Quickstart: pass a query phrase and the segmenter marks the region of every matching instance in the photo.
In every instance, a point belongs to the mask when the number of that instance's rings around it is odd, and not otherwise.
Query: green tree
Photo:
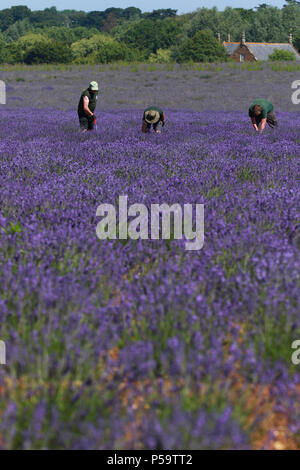
[[[255,13],[254,19],[246,30],[246,41],[261,42],[287,42],[288,38],[288,32],[284,30],[282,22],[282,14],[280,9],[276,7],[267,6],[265,7],[261,5]]]
[[[295,47],[298,51],[299,53],[300,51],[300,30],[296,32],[293,39],[293,43]]]
[[[11,11],[13,16],[14,21],[20,21],[24,19],[29,17],[31,15],[31,11],[27,6],[23,6],[21,5],[19,6],[15,6],[11,7]]]
[[[3,31],[4,31],[15,22],[11,9],[5,9],[1,11],[0,12],[0,30]]]
[[[105,19],[109,14],[113,13],[114,14],[116,18],[121,18],[124,10],[121,8],[110,7],[103,11]]]
[[[213,35],[211,31],[202,30],[197,33],[192,37],[186,40],[179,48],[176,58],[178,62],[190,62],[188,61],[200,62],[227,61],[227,56],[226,49],[221,45]]]
[[[292,52],[287,50],[283,50],[275,49],[273,53],[269,55],[268,60],[275,61],[294,61],[296,60],[296,56],[295,53]]]
[[[70,10],[63,10],[62,13],[64,16],[64,22],[65,26],[70,27],[78,27],[83,26],[83,24],[87,15],[88,14],[82,11]]]
[[[2,34],[0,32],[0,63],[3,63],[5,60],[5,44],[4,39]]]
[[[285,0],[287,4],[288,2],[289,5],[293,4],[300,5],[300,1],[296,0]]]
[[[184,26],[183,31],[188,37],[192,37],[199,31],[205,30],[209,30],[215,34],[220,31],[220,26],[221,26],[220,22],[221,14],[217,9],[218,8],[214,7],[210,9],[206,8],[202,8],[198,9],[196,13],[192,17],[190,21]]]
[[[49,40],[48,42],[42,41],[37,43],[28,49],[24,56],[24,62],[27,64],[55,63],[66,63],[71,62],[71,53],[70,48],[63,43],[57,41],[53,41]]]
[[[28,33],[32,31],[32,26],[30,23],[28,18],[25,18],[25,19],[17,21],[7,28],[7,29],[4,34],[6,42],[16,41],[21,37]]]
[[[98,30],[95,28],[88,28],[80,26],[75,27],[71,28],[66,26],[60,27],[52,26],[54,27],[45,28],[40,31],[42,34],[50,39],[67,43],[65,44],[70,45],[73,43],[85,38],[88,39],[92,37],[93,35],[98,34]]]
[[[232,41],[240,41],[241,37],[241,32],[246,31],[249,24],[246,20],[241,14],[241,12],[236,9],[230,7],[226,7],[224,11],[220,13],[219,27],[217,32],[221,33],[221,40],[227,40],[228,35],[229,33]]]
[[[154,21],[148,19],[144,19],[138,22],[130,24],[127,28],[123,29],[118,36],[118,39],[126,44],[133,49],[137,49],[145,54],[146,58],[152,53],[156,53],[157,49],[166,49],[175,44],[180,31],[179,25],[173,19],[167,18],[166,19]]]
[[[251,9],[237,8],[233,9],[239,14],[242,20],[248,24],[250,24],[253,19],[255,15],[255,11]]]
[[[168,8],[169,9],[162,9],[154,10],[150,13],[146,12],[143,16],[148,19],[156,20],[160,19],[171,18],[175,17],[177,13],[177,10],[172,9]]]
[[[37,44],[42,42],[48,44],[48,38],[42,34],[38,33],[29,33],[19,38],[17,41],[15,41],[7,44],[6,51],[6,61],[9,63],[19,63],[23,62],[25,56],[29,49],[33,47]]]
[[[56,7],[52,7],[50,8],[45,8],[44,10],[36,11],[32,11],[30,17],[30,22],[35,26],[47,27],[52,26],[62,26],[64,23],[64,15],[56,10]]]
[[[299,4],[293,3],[288,4],[290,5],[283,6],[285,7],[281,10],[282,12],[282,22],[283,28],[287,37],[290,32],[294,33],[295,32],[300,30],[300,2]]]
[[[71,45],[72,59],[74,63],[107,63],[119,60],[130,60],[134,55],[133,53],[126,45],[115,40],[108,35],[100,33],[89,39],[83,39],[74,43]]]
[[[103,22],[105,18],[104,12],[94,11],[90,11],[86,16],[81,23],[81,25],[90,28],[92,27],[97,29],[99,31],[101,30]]]
[[[37,43],[46,42],[48,42],[48,38],[42,33],[31,32],[19,38],[16,42],[16,44],[22,52],[26,53],[28,49],[32,47]]]
[[[129,7],[125,9],[124,9],[121,16],[123,19],[128,20],[136,19],[141,18],[142,14],[141,10],[139,8],[133,7]]]
[[[119,22],[119,20],[117,16],[112,12],[110,12],[103,21],[102,23],[101,30],[103,32],[109,33]]]
[[[24,55],[22,50],[18,46],[17,42],[11,42],[13,43],[5,44],[4,51],[4,59],[3,61],[10,64],[21,63],[23,62]]]
[[[171,63],[172,61],[172,51],[169,49],[158,49],[156,53],[157,54],[150,54],[149,58],[149,62],[152,63]]]
[[[130,60],[134,59],[134,54],[125,44],[116,42],[110,44],[109,46],[101,47],[98,49],[95,55],[96,61],[98,63],[109,63],[117,61],[121,61]]]

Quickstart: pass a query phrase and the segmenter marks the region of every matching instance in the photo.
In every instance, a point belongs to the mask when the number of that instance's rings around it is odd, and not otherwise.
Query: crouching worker
[[[251,119],[253,126],[256,131],[263,132],[267,123],[272,128],[276,127],[278,124],[277,120],[272,103],[266,99],[255,99],[249,108],[249,116]]]
[[[96,117],[94,113],[96,107],[98,95],[98,82],[92,81],[87,89],[82,92],[79,102],[78,107],[78,114],[81,131],[83,132],[94,130],[93,129],[96,122]]]
[[[147,108],[146,108],[143,115],[142,126],[142,132],[145,133],[151,132],[150,131],[152,125],[154,130],[157,133],[161,133],[161,130],[165,123],[165,118],[164,113],[159,107],[151,106]]]

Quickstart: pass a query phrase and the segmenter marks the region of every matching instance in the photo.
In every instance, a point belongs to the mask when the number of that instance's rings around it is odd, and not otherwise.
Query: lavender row
[[[3,124],[0,129],[1,189],[0,238],[0,337],[7,345],[7,367],[0,367],[0,443],[3,448],[137,448],[267,448],[276,442],[270,426],[265,430],[264,419],[282,414],[286,420],[286,436],[299,446],[299,367],[291,363],[291,342],[300,338],[299,300],[299,246],[299,117],[291,113],[278,113],[279,128],[259,136],[254,134],[248,118],[243,113],[166,111],[167,122],[162,135],[142,135],[140,110],[103,112],[98,120],[98,131],[81,136],[73,112],[4,109],[0,113],[1,124],[9,122],[9,135]],[[186,252],[181,240],[99,240],[96,236],[96,207],[102,203],[117,204],[119,195],[128,195],[129,204],[142,203],[149,207],[154,203],[203,203],[205,208],[205,243],[200,252]]]

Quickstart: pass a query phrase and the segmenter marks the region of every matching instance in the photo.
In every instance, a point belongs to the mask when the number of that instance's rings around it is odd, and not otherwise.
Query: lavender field
[[[5,71],[0,76],[7,84],[7,105],[0,106],[0,339],[6,342],[7,365],[0,365],[0,449],[300,449],[300,365],[293,365],[291,343],[300,338],[299,294],[300,290],[300,171],[300,113],[290,98],[295,73],[235,70],[231,83],[226,75],[229,71],[212,72],[211,82],[202,87],[204,72],[192,71],[185,84],[180,72],[149,72],[146,82],[153,83],[153,94],[133,72],[109,71],[101,73],[65,71]],[[185,251],[183,240],[98,240],[96,209],[100,203],[116,204],[120,195],[128,195],[129,203],[205,204],[205,242],[201,251]],[[98,130],[92,133],[79,134],[76,111],[80,91],[92,79],[106,82],[106,93],[100,94],[97,110]],[[256,136],[247,115],[247,107],[257,94],[272,99],[278,114],[279,127]],[[141,135],[141,110],[151,99],[165,107],[166,125],[162,134]],[[114,75],[120,91],[105,73]],[[170,74],[168,88],[164,80],[164,73]],[[129,72],[133,79],[125,91]],[[197,101],[192,95],[205,97]]]

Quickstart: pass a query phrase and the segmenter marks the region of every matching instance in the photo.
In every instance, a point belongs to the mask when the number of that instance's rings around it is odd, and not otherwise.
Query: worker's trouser
[[[78,114],[79,119],[80,127],[82,130],[93,130],[94,126],[94,118],[91,116],[83,115],[85,116],[79,115]]]
[[[163,129],[162,128],[162,123],[163,122],[159,121],[158,122],[154,124],[147,123],[143,118],[142,123],[142,131],[143,133],[147,133],[150,132],[151,126],[153,125],[153,128],[155,131]]]
[[[267,114],[267,121],[268,125],[272,128],[276,127],[278,124],[276,116],[274,111],[272,111]],[[263,119],[261,115],[259,116],[255,116],[255,118],[257,126],[259,126],[260,123],[262,119]]]

